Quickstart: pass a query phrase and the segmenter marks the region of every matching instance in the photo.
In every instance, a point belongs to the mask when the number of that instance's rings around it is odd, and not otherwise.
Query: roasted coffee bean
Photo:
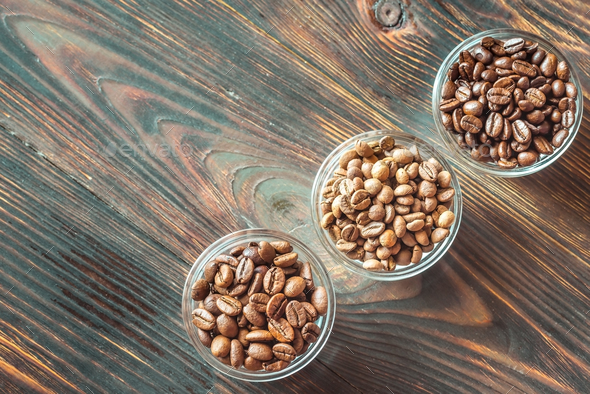
[[[251,281],[248,288],[247,293],[248,296],[252,296],[253,294],[258,293],[262,290],[263,284],[263,280],[264,276],[261,273],[258,272],[254,273]]]
[[[539,66],[541,70],[541,71],[545,77],[552,77],[557,69],[557,65],[558,61],[556,56],[552,53],[548,53],[545,57],[544,59]]]
[[[246,357],[243,364],[245,368],[251,371],[255,371],[262,370],[263,368],[263,362],[252,357],[248,356],[249,357]]]
[[[573,125],[575,120],[575,116],[573,112],[570,110],[566,110],[562,115],[561,122],[561,126],[568,129]]]
[[[322,286],[316,287],[311,296],[311,303],[317,311],[319,315],[324,315],[327,313],[328,303],[328,297],[326,289]]]
[[[258,312],[263,313],[265,313],[267,309],[267,305],[269,302],[270,298],[267,294],[263,293],[256,293],[251,295],[249,300],[249,304],[252,308]]]
[[[443,100],[440,104],[439,109],[444,112],[450,112],[461,106],[461,101],[455,98],[451,98],[449,99]]]
[[[303,262],[300,272],[300,276],[304,279],[306,284],[305,289],[308,291],[314,287],[313,275],[312,274],[311,266],[309,262],[305,262],[304,264]]]
[[[366,238],[370,238],[379,236],[385,229],[385,223],[381,222],[372,222],[364,226],[361,230],[361,236],[366,239]]]
[[[290,342],[294,339],[294,332],[293,327],[289,324],[287,320],[283,318],[277,320],[269,319],[268,324],[268,329],[270,333],[274,336],[277,341],[285,343]]]
[[[494,112],[489,115],[486,121],[485,130],[486,134],[494,138],[498,137],[501,133],[504,125],[503,118],[501,114]]]
[[[282,293],[278,293],[271,297],[266,307],[266,313],[268,317],[277,320],[283,316],[285,312],[288,302],[289,302],[286,296]]]
[[[229,338],[233,338],[237,336],[238,332],[238,327],[236,319],[224,314],[222,314],[217,317],[216,322],[216,326],[220,333],[225,336]]]
[[[262,326],[266,323],[266,319],[264,313],[258,312],[253,305],[248,304],[243,307],[243,314],[248,321],[252,324],[256,326]]]
[[[568,82],[565,84],[566,92],[566,96],[573,99],[577,98],[578,92],[576,87],[572,82]]]
[[[210,286],[208,282],[206,280],[202,279],[197,279],[191,288],[191,298],[196,301],[200,301],[205,299],[209,294],[210,290]]]
[[[288,367],[290,362],[282,360],[278,360],[276,361],[265,362],[261,365],[263,365],[263,369],[268,372],[277,372],[282,370]]]
[[[245,337],[245,338],[248,343],[259,342],[274,342],[275,340],[274,336],[267,330],[256,330],[252,331],[249,331]]]
[[[289,253],[293,251],[293,249],[290,243],[286,241],[273,241],[275,242],[270,242],[271,246],[275,249],[276,253],[284,254]],[[347,163],[354,158],[349,158],[351,159],[346,161]],[[358,159],[358,156],[354,157]]]
[[[533,164],[537,161],[538,157],[538,153],[530,150],[528,150],[518,154],[517,158],[518,162],[519,165],[524,166],[529,166]]]
[[[488,91],[486,96],[489,102],[495,104],[501,105],[505,105],[509,103],[511,98],[511,94],[509,90],[502,88],[493,88]]]
[[[536,88],[530,88],[525,92],[525,96],[527,100],[531,102],[536,108],[540,108],[544,106],[546,102],[546,97],[544,93],[538,89]]]
[[[525,41],[521,38],[514,38],[508,40],[504,42],[503,48],[507,54],[513,54],[518,52],[523,49]]]
[[[293,361],[296,357],[297,353],[293,346],[285,343],[278,343],[273,346],[272,350],[275,357],[280,360],[288,362]]]
[[[283,254],[279,256],[274,258],[273,262],[275,266],[283,268],[292,266],[297,260],[298,258],[298,254],[294,252],[290,252],[290,253]]]
[[[515,140],[519,143],[524,144],[530,141],[532,137],[532,133],[528,127],[524,122],[520,120],[516,120],[512,125],[513,129],[513,136]]]
[[[532,78],[536,76],[536,71],[533,67],[533,65],[523,60],[514,60],[512,67],[513,71],[522,76],[526,76]]]
[[[193,320],[194,325],[200,329],[208,331],[214,328],[216,324],[216,320],[215,316],[205,309],[197,308],[192,312]]]
[[[286,318],[293,328],[301,328],[306,324],[307,320],[306,310],[300,302],[293,300],[288,303],[285,312]]]
[[[257,360],[264,361],[271,360],[274,356],[272,351],[272,347],[265,343],[252,342],[248,348],[248,356]]]
[[[197,331],[198,337],[200,341],[205,347],[210,348],[213,338],[211,334],[211,331],[206,331],[199,328],[197,328]]]
[[[318,338],[320,334],[321,331],[319,327],[314,323],[310,322],[305,324],[301,331],[301,334],[303,338],[306,342],[311,343],[315,342]]]
[[[296,297],[300,294],[305,290],[306,282],[302,277],[298,276],[294,276],[286,280],[285,285],[283,291],[286,296],[291,298]]]
[[[215,278],[215,276],[217,273],[219,267],[219,263],[216,261],[210,261],[205,265],[204,272],[204,277],[207,282],[214,282]]]
[[[212,341],[211,346],[211,350],[212,354],[216,357],[226,357],[230,352],[231,344],[231,340],[223,335],[217,335]]]
[[[248,283],[251,279],[253,275],[255,266],[252,260],[248,258],[243,258],[239,264],[236,270],[236,281],[241,284]]]
[[[546,138],[542,136],[535,136],[533,139],[533,145],[538,153],[540,154],[544,154],[548,155],[553,153],[553,148]]]
[[[303,307],[305,309],[306,315],[306,319],[308,322],[312,322],[317,320],[318,318],[318,312],[314,306],[311,303],[307,302],[300,302],[300,303]]]
[[[237,267],[239,263],[237,259],[234,256],[222,254],[223,255],[219,255],[216,259],[217,262],[227,264],[233,267]]]
[[[238,339],[233,339],[230,344],[230,362],[233,368],[238,369],[243,365],[245,358],[245,354],[243,346]]]
[[[236,299],[230,296],[226,296],[224,295],[217,299],[217,306],[221,312],[229,316],[237,316],[242,310],[242,304]]]
[[[215,276],[215,285],[220,287],[225,288],[229,287],[232,283],[234,278],[234,273],[230,266],[226,264],[221,264]]]
[[[470,88],[466,86],[461,86],[456,90],[455,94],[455,98],[461,103],[465,103],[472,99],[472,92]]]
[[[272,296],[278,293],[283,289],[286,279],[285,275],[283,271],[280,267],[273,267],[265,275],[263,283],[263,287],[266,293]]]

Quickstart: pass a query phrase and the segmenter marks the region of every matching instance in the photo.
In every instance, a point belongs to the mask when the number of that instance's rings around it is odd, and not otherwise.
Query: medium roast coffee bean
[[[320,329],[315,323],[309,322],[311,323],[306,323],[305,325],[302,329],[301,334],[304,340],[309,343],[315,342],[318,338],[320,334]]]
[[[237,316],[242,310],[242,304],[236,299],[230,296],[226,296],[224,295],[217,299],[216,303],[219,310],[229,316]]]
[[[191,298],[196,301],[200,301],[205,299],[209,294],[210,290],[210,286],[208,282],[206,280],[202,279],[198,279],[194,284],[191,289]]]
[[[216,321],[215,317],[211,313],[204,309],[197,308],[192,312],[193,320],[193,324],[200,329],[208,331],[213,329],[216,325]]]
[[[257,330],[253,331],[249,331],[245,337],[245,339],[249,342],[272,342],[276,339],[274,337],[269,331],[265,330]]]
[[[285,312],[288,302],[289,302],[284,293],[279,293],[271,297],[266,307],[266,313],[269,318],[277,320],[283,316]]]
[[[234,278],[234,273],[230,266],[226,264],[221,264],[215,276],[215,285],[219,287],[225,288],[229,287],[232,283]]]
[[[287,320],[283,318],[277,320],[269,319],[268,324],[268,329],[270,333],[274,336],[277,341],[285,343],[290,342],[294,339],[294,334],[293,327],[289,324]]]
[[[238,332],[238,326],[235,318],[233,318],[224,314],[217,316],[216,323],[217,328],[221,334],[229,338],[233,338],[237,336]]]
[[[264,278],[263,287],[266,293],[272,296],[278,293],[283,289],[286,279],[285,275],[282,269],[278,267],[272,267],[266,274]]]
[[[224,357],[228,355],[231,347],[231,343],[230,339],[222,335],[218,335],[212,340],[211,347],[211,351],[214,356],[219,357]]]
[[[256,342],[254,343],[250,343],[250,346],[248,348],[248,356],[261,361],[267,361],[272,359],[273,357],[272,347],[265,343],[260,343]]]
[[[318,286],[320,287],[316,287],[311,296],[311,303],[317,311],[320,316],[326,314],[328,306],[328,296],[326,290],[323,286]]]
[[[302,328],[307,321],[307,317],[306,310],[300,302],[293,300],[288,303],[285,312],[287,320],[292,327],[297,328]]]
[[[253,275],[255,266],[252,260],[248,258],[243,258],[237,267],[235,276],[238,283],[243,284],[249,282]]]
[[[245,354],[243,346],[237,339],[233,339],[230,344],[230,362],[233,368],[238,369],[243,365],[245,358]]]
[[[275,357],[280,360],[288,362],[293,361],[296,357],[297,353],[295,349],[291,345],[284,343],[278,343],[273,346],[272,350]]]
[[[280,360],[276,361],[262,364],[265,371],[270,372],[275,372],[280,371],[288,367],[289,363],[289,362],[283,360]]]

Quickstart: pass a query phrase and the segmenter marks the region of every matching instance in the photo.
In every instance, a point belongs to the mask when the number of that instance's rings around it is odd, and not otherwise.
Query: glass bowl
[[[441,64],[434,83],[432,99],[432,110],[436,128],[449,150],[463,166],[477,173],[483,173],[503,177],[519,177],[535,173],[552,164],[566,151],[573,141],[581,124],[583,113],[583,98],[582,89],[576,71],[576,65],[572,62],[561,52],[556,48],[557,42],[553,44],[541,37],[531,33],[515,29],[491,29],[477,34],[467,39],[455,47]],[[504,169],[493,163],[477,161],[471,158],[469,149],[462,149],[454,138],[453,133],[446,130],[443,124],[439,106],[441,99],[441,93],[443,86],[447,79],[447,72],[453,63],[457,61],[461,51],[470,49],[481,41],[485,37],[491,37],[501,40],[518,37],[537,42],[541,48],[556,55],[559,61],[566,60],[570,71],[570,80],[575,86],[577,90],[575,122],[569,130],[569,135],[560,148],[555,148],[553,155],[541,155],[538,161],[533,165],[524,167],[518,166],[513,169]]]
[[[302,242],[287,234],[279,231],[267,229],[246,229],[229,234],[216,241],[203,251],[190,270],[184,287],[182,305],[182,312],[185,329],[193,345],[201,357],[213,367],[224,374],[237,379],[255,382],[273,381],[284,378],[297,372],[310,363],[320,352],[325,345],[331,333],[335,318],[336,300],[333,285],[326,269],[314,252],[308,249]],[[287,368],[277,372],[255,371],[250,371],[244,368],[236,369],[223,363],[212,354],[209,348],[205,347],[198,338],[197,329],[192,322],[192,311],[196,308],[198,303],[191,298],[191,287],[197,279],[203,277],[205,264],[212,260],[221,253],[227,253],[234,247],[241,245],[246,245],[250,242],[263,240],[269,242],[282,240],[290,242],[294,251],[298,253],[300,261],[308,261],[311,265],[315,286],[325,286],[328,298],[327,313],[314,322],[322,329],[320,335],[316,341],[311,344],[306,352],[291,362]]]
[[[321,243],[331,257],[337,264],[341,263],[352,272],[374,280],[387,281],[393,281],[407,279],[423,272],[440,260],[450,247],[456,236],[462,219],[462,196],[460,186],[456,175],[451,165],[438,151],[425,141],[410,134],[391,130],[379,130],[368,132],[355,136],[344,142],[329,154],[321,166],[314,181],[311,198],[312,210],[312,222]],[[378,140],[384,136],[392,136],[397,144],[409,146],[416,145],[420,152],[420,156],[425,160],[433,157],[438,160],[445,170],[451,174],[451,186],[455,189],[455,193],[450,210],[455,214],[455,223],[449,228],[450,233],[447,238],[435,245],[433,250],[425,253],[419,263],[406,266],[398,266],[392,271],[371,271],[364,269],[361,261],[351,259],[337,249],[335,244],[329,236],[328,232],[321,227],[320,222],[322,218],[322,213],[320,204],[323,199],[322,192],[328,180],[332,177],[335,170],[339,168],[339,159],[344,152],[355,148],[355,143],[359,140],[368,142]]]

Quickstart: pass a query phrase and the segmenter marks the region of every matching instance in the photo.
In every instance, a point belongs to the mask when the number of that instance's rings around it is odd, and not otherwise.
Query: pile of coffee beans
[[[306,352],[311,343],[315,342],[320,334],[320,327],[314,322],[327,312],[328,298],[325,287],[314,285],[312,270],[309,262],[300,262],[290,243],[285,241],[268,242],[260,241],[233,248],[228,254],[222,254],[206,264],[203,278],[198,279],[192,287],[191,298],[200,303],[193,313],[193,324],[197,327],[199,339],[220,361],[237,369],[242,367],[252,371],[263,370],[271,372],[283,370],[297,357]]]
[[[450,209],[455,192],[451,184],[451,176],[434,157],[423,161],[417,146],[397,145],[391,136],[386,136],[378,140],[368,142],[360,140],[356,142],[355,148],[344,152],[339,160],[339,167],[328,181],[322,192],[324,199],[321,203],[321,225],[336,244],[336,248],[350,258],[363,261],[363,268],[373,271],[393,271],[396,267],[419,263],[424,253],[432,250],[435,244],[446,238],[455,219],[454,213]]]
[[[560,60],[552,53],[541,49],[537,43],[517,37],[504,41],[486,37],[471,49],[462,51],[459,56],[459,61],[454,63],[448,72],[448,78],[442,88],[440,108],[444,127],[455,134],[458,144],[465,149],[471,149],[471,158],[481,161],[494,161],[500,168],[510,169],[520,166],[532,165],[545,155],[550,155],[565,142],[575,121],[577,89],[570,79],[570,70],[565,60]]]

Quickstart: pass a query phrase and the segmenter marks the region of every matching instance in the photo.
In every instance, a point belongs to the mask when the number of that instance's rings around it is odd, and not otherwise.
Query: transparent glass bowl
[[[311,198],[312,210],[312,222],[319,239],[331,258],[337,263],[341,263],[352,272],[374,280],[387,281],[393,281],[406,279],[422,273],[440,260],[450,247],[456,236],[462,219],[462,196],[460,186],[456,175],[451,165],[436,149],[426,142],[410,134],[389,130],[377,130],[368,132],[355,136],[344,142],[329,154],[321,166],[314,181]],[[392,136],[397,144],[410,146],[415,144],[418,148],[421,156],[424,160],[434,157],[452,176],[451,186],[455,189],[455,193],[450,210],[455,214],[455,223],[449,228],[450,232],[449,236],[435,246],[433,250],[424,254],[421,261],[417,264],[411,264],[407,266],[399,266],[392,272],[371,271],[364,269],[361,261],[351,259],[337,249],[335,244],[320,224],[322,214],[320,204],[323,199],[322,192],[328,180],[332,177],[335,170],[339,168],[339,159],[344,152],[354,148],[357,140],[362,140],[368,142],[378,140],[387,135]]]
[[[213,367],[224,374],[242,380],[256,382],[272,381],[284,378],[297,372],[310,363],[320,352],[326,343],[331,333],[335,318],[336,300],[333,285],[326,269],[314,252],[308,249],[303,243],[289,235],[280,231],[265,229],[249,229],[238,231],[225,236],[212,244],[202,253],[193,265],[188,275],[183,292],[182,312],[185,329],[193,345],[202,358]],[[227,253],[234,247],[241,245],[246,245],[250,242],[263,240],[269,242],[282,240],[290,242],[294,251],[298,253],[300,261],[309,262],[312,269],[315,286],[325,286],[328,298],[328,306],[327,313],[314,322],[322,329],[320,335],[316,342],[312,343],[304,354],[298,357],[286,368],[278,372],[250,371],[244,368],[236,369],[223,363],[212,355],[211,351],[201,343],[198,337],[197,329],[192,322],[192,311],[196,308],[198,303],[191,298],[191,287],[197,279],[204,277],[204,267],[206,263],[223,253]]]
[[[504,177],[519,177],[535,173],[547,167],[557,160],[569,147],[573,141],[581,124],[583,113],[583,92],[577,76],[575,64],[556,48],[557,42],[552,43],[537,35],[524,31],[513,29],[491,29],[477,34],[465,40],[452,50],[441,65],[435,80],[432,99],[432,110],[435,124],[438,132],[453,155],[463,166],[475,172]],[[569,129],[569,136],[560,148],[555,148],[553,155],[542,155],[536,163],[530,166],[523,167],[519,166],[513,169],[504,169],[493,163],[480,162],[471,158],[470,151],[459,146],[452,133],[446,130],[442,122],[442,117],[439,108],[442,88],[447,79],[447,72],[453,63],[457,61],[462,50],[469,50],[480,42],[483,37],[491,37],[502,40],[518,37],[537,42],[541,48],[556,55],[559,61],[566,60],[571,73],[570,82],[574,83],[578,91],[578,96],[576,100],[575,124]]]

